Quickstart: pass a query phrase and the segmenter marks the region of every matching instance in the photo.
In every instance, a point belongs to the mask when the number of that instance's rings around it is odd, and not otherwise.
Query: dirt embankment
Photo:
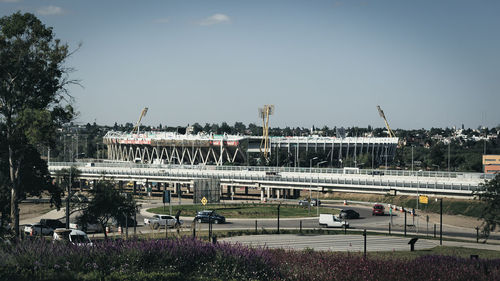
[[[20,205],[19,203],[20,213],[20,220],[23,220],[32,218],[40,216],[56,208],[53,205],[51,208],[50,203],[21,203]]]

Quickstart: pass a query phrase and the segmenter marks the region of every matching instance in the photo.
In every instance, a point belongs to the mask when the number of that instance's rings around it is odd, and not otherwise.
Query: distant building
[[[483,161],[484,173],[492,174],[496,173],[500,173],[500,155],[483,155]]]

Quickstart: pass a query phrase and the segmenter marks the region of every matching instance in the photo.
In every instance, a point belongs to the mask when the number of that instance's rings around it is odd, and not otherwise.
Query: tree
[[[70,121],[73,115],[73,109],[71,105],[71,98],[65,89],[68,84],[73,82],[66,77],[71,70],[62,66],[70,54],[68,46],[55,39],[51,28],[46,27],[32,14],[18,12],[12,15],[0,18],[0,118],[1,132],[7,151],[10,192],[10,215],[16,234],[19,234],[19,219],[18,204],[23,191],[23,178],[27,176],[22,171],[33,147],[37,145],[54,145],[56,128]]]
[[[100,180],[90,192],[92,197],[86,208],[84,208],[81,216],[77,218],[77,223],[85,226],[85,225],[93,223],[99,223],[103,230],[113,217],[116,221],[120,221],[123,216],[132,217],[137,210],[135,201],[132,197],[122,193],[118,190],[114,188],[115,184],[113,182],[105,180]],[[106,231],[104,236],[107,237]]]
[[[480,200],[484,202],[484,208],[480,215],[480,219],[485,220],[482,224],[482,231],[487,237],[491,231],[495,231],[496,227],[500,227],[500,174],[497,174],[493,179],[488,181],[482,185],[483,189],[479,190],[476,194]]]

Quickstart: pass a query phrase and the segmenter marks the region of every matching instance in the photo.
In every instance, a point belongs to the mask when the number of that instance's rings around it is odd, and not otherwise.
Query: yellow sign
[[[419,203],[424,204],[428,204],[428,196],[419,196]]]
[[[201,200],[201,203],[204,205],[206,205],[208,201],[204,196]]]

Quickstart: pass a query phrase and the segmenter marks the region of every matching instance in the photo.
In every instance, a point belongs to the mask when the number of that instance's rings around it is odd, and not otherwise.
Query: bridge
[[[187,165],[159,164],[139,164],[126,162],[112,163],[49,162],[49,170],[54,178],[63,169],[69,169],[72,165],[80,171],[80,179],[90,181],[105,178],[121,183],[133,181],[134,187],[142,187],[155,183],[158,190],[162,187],[166,189],[173,187],[175,192],[179,192],[183,188],[192,193],[196,180],[211,179],[216,179],[220,186],[221,195],[226,191],[229,196],[235,195],[236,189],[244,190],[247,196],[249,189],[260,194],[261,201],[265,198],[296,198],[300,196],[300,191],[319,192],[353,192],[383,194],[449,196],[467,198],[472,197],[474,192],[479,189],[486,180],[491,179],[493,175],[478,173],[385,170],[376,170],[347,168],[343,169],[245,166]]]

